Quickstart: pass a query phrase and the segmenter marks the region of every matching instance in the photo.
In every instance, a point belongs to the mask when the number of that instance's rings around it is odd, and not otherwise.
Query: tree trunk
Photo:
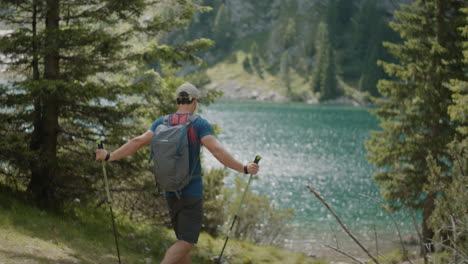
[[[428,223],[429,219],[433,212],[435,208],[435,200],[436,194],[434,193],[429,193],[424,203],[423,214],[422,232],[423,242],[425,246],[420,250],[423,252],[420,252],[421,256],[425,256],[428,253],[434,252],[434,245],[432,241],[432,240],[434,236],[434,231],[429,227]]]
[[[31,169],[32,170],[31,181],[28,187],[32,199],[38,206],[50,208],[58,204],[57,195],[55,184],[55,179],[57,164],[57,140],[59,128],[58,121],[58,115],[59,111],[57,91],[60,87],[42,87],[42,91],[35,100],[35,113],[34,130],[32,136],[31,148],[36,154],[36,159],[33,161]],[[46,5],[46,12],[45,31],[46,29],[45,42],[46,48],[44,54],[44,79],[52,81],[49,83],[55,85],[54,80],[58,80],[60,75],[59,60],[59,42],[57,37],[59,26],[59,0],[47,0]]]
[[[39,69],[38,48],[37,27],[38,7],[38,0],[33,0],[33,4],[32,23],[32,31],[33,37],[32,42],[33,58],[32,62],[33,76],[33,80],[39,80],[40,76]]]

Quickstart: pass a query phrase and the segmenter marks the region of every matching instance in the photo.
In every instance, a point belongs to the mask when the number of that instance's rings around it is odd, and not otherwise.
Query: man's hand
[[[105,160],[106,156],[108,152],[107,150],[103,149],[97,149],[96,152],[96,159],[97,161],[101,161]]]
[[[238,161],[228,152],[221,146],[213,135],[207,135],[201,139],[202,143],[213,155],[213,156],[225,166],[237,171],[241,173],[245,173],[244,164]],[[245,166],[247,166],[247,172],[250,174],[256,174],[259,169],[259,165],[254,163],[249,163]]]
[[[248,163],[247,168],[248,174],[254,174],[254,175],[258,173],[259,169],[259,165],[255,163]]]
[[[153,131],[149,130],[143,134],[132,139],[116,150],[112,152],[110,156],[108,161],[112,161],[119,160],[126,157],[131,155],[138,151],[142,147],[149,144],[154,133]],[[104,149],[96,149],[96,160],[105,160],[107,155],[108,151]]]

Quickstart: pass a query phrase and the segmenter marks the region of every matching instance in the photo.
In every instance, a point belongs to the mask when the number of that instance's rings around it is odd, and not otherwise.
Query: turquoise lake
[[[295,103],[265,103],[253,102],[221,101],[203,108],[201,115],[211,123],[219,126],[223,131],[217,136],[219,141],[234,157],[243,162],[252,160],[257,153],[263,156],[259,178],[252,183],[251,188],[256,192],[268,195],[272,203],[281,208],[293,208],[297,214],[291,223],[292,230],[283,244],[288,247],[306,249],[325,243],[333,244],[335,235],[346,241],[336,221],[319,200],[305,188],[307,183],[323,196],[351,230],[364,240],[371,241],[376,234],[388,243],[398,240],[393,220],[375,203],[359,194],[380,199],[379,189],[372,177],[376,168],[367,161],[364,143],[370,136],[370,130],[378,130],[378,119],[364,107],[333,105],[314,105]],[[396,212],[394,217],[406,236],[412,236],[412,222],[406,212]],[[223,166],[205,149],[204,166],[210,168]],[[234,180],[233,174],[225,180],[227,187],[233,187]]]

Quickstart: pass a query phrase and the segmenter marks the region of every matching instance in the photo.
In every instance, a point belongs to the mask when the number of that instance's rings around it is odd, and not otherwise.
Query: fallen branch
[[[354,241],[375,263],[376,264],[381,264],[377,259],[377,258],[370,253],[357,239],[348,229],[327,202],[314,190],[308,185],[305,186],[310,190],[308,191],[312,192],[316,197],[316,198],[320,200],[333,215],[338,222],[344,230]]]
[[[365,263],[359,260],[355,257],[351,255],[351,254],[339,249],[340,248],[336,248],[330,245],[325,244],[325,246],[338,252],[348,257],[361,264],[365,264]]]

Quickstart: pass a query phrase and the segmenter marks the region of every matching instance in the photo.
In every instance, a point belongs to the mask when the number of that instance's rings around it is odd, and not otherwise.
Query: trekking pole
[[[107,203],[109,206],[112,222],[114,236],[117,253],[119,264],[121,264],[120,254],[117,237],[117,233],[114,218],[112,207],[112,203],[109,188],[107,177],[106,166],[106,161],[102,161],[102,166],[104,178],[106,192],[107,198]],[[101,140],[96,141],[98,145],[98,149],[103,149],[103,144]]]
[[[232,231],[241,209],[243,202],[244,199],[247,193],[248,189],[253,177],[253,174],[250,174],[249,179],[244,191],[237,209],[236,214],[235,214],[229,230],[225,241],[221,252],[218,258],[218,264],[220,264],[222,259],[222,256],[228,241],[230,237]],[[254,163],[258,164],[260,160],[262,157],[259,155],[258,154],[255,158]]]

